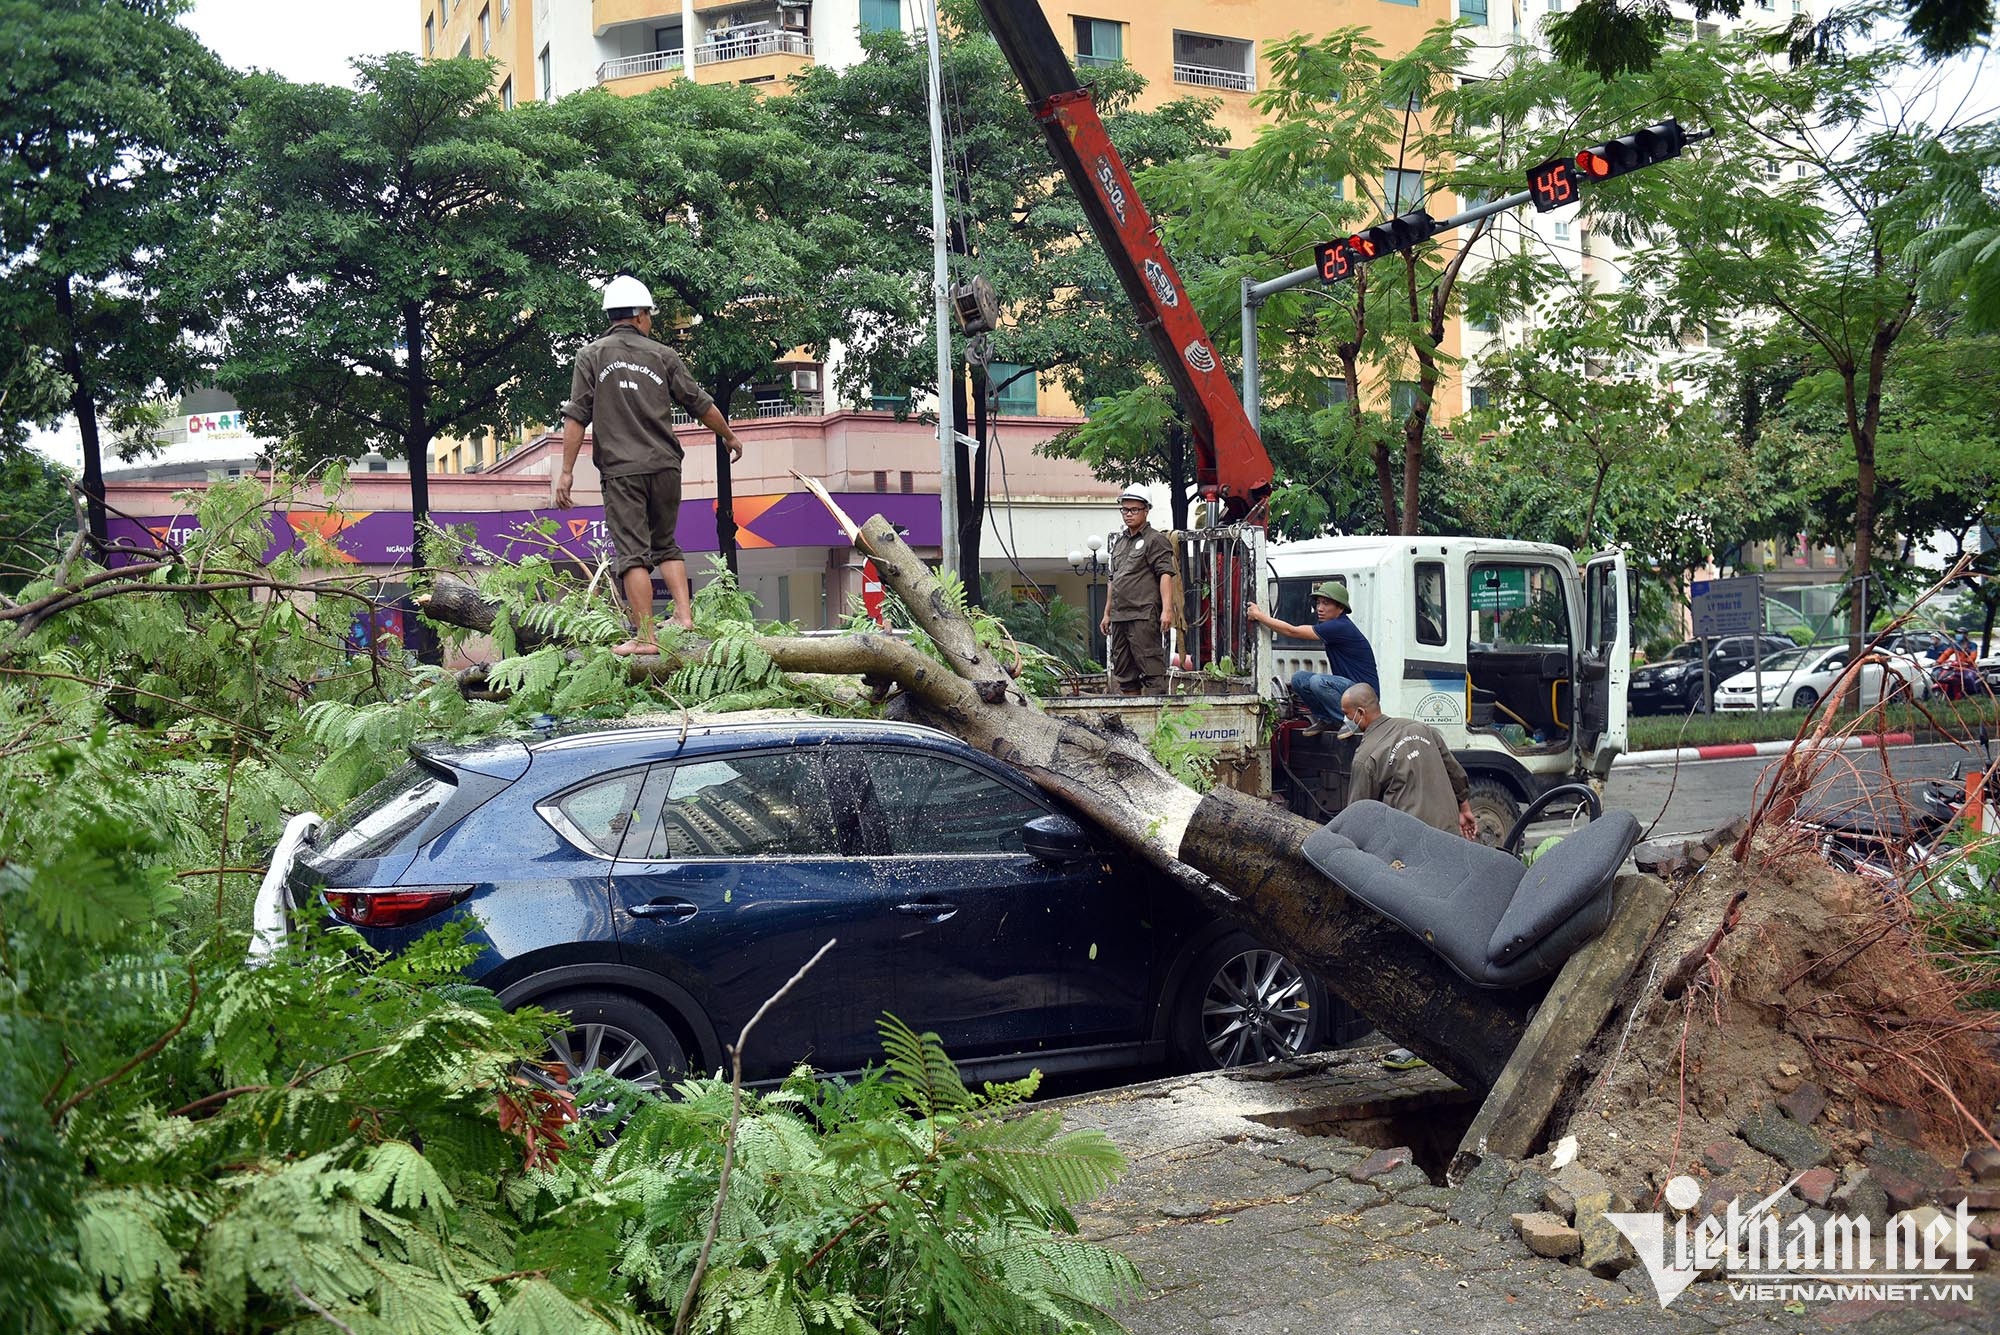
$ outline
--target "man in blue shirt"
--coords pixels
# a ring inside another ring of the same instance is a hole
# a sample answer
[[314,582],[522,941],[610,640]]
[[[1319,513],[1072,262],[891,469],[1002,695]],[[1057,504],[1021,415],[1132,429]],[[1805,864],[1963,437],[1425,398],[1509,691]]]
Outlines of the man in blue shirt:
[[1300,626],[1278,620],[1252,602],[1247,609],[1250,619],[1281,636],[1320,642],[1327,656],[1331,671],[1322,673],[1301,671],[1292,675],[1291,690],[1306,705],[1314,720],[1303,733],[1315,737],[1330,728],[1339,728],[1343,737],[1358,731],[1345,721],[1341,701],[1343,693],[1351,686],[1362,682],[1379,693],[1380,685],[1373,649],[1350,617],[1351,599],[1347,586],[1337,581],[1326,581],[1313,589],[1314,625]]

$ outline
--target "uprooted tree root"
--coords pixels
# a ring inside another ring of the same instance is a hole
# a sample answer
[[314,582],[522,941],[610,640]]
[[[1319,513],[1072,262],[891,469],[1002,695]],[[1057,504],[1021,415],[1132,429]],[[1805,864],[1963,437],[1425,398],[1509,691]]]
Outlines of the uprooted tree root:
[[[1668,1177],[1692,1170],[1697,1177],[1734,1172],[1744,1187],[1771,1189],[1790,1172],[1753,1150],[1729,1146],[1735,1168],[1702,1163],[1705,1149],[1730,1142],[1780,1098],[1809,1083],[1824,1093],[1827,1109],[1809,1123],[1836,1166],[1856,1158],[1868,1143],[1885,1136],[1919,1145],[1950,1166],[1970,1144],[1995,1143],[1991,1119],[2000,1096],[2000,1016],[1963,1008],[1964,999],[1993,981],[1931,954],[1912,922],[1908,899],[1865,879],[1833,870],[1792,828],[1778,827],[1755,836],[1741,862],[1719,854],[1685,886],[1623,1004],[1580,1063],[1577,1081],[1553,1123],[1551,1138],[1575,1134],[1581,1160],[1609,1177],[1633,1200],[1650,1199]],[[1667,977],[1690,960],[1684,985],[1668,996]]]

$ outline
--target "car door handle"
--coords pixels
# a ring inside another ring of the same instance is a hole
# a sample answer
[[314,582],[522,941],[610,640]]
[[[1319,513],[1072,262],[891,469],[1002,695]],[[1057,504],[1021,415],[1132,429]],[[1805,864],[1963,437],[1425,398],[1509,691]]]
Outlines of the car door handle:
[[698,910],[695,904],[680,899],[662,899],[628,906],[626,910],[629,915],[640,918],[659,919],[676,922],[684,921],[694,916]]
[[897,904],[893,908],[894,912],[902,915],[924,917],[941,923],[957,913],[959,906],[955,904],[932,901],[918,901]]

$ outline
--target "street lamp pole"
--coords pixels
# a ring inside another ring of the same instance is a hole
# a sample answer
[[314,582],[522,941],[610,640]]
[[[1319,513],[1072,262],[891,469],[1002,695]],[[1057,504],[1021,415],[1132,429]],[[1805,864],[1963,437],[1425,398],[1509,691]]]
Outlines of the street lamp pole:
[[[1068,563],[1073,574],[1089,577],[1089,593],[1087,599],[1087,612],[1096,612],[1096,592],[1109,565],[1110,558],[1102,537],[1092,534],[1085,537],[1083,549],[1072,549],[1068,554]],[[1089,642],[1101,651],[1093,657],[1103,662],[1109,649],[1099,628],[1101,617],[1089,617]]]

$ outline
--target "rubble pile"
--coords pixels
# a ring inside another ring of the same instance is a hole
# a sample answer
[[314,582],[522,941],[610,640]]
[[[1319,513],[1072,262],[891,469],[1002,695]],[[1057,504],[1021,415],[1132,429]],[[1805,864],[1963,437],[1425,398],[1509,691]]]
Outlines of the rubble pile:
[[2000,1242],[2000,1017],[1959,1008],[1965,988],[1942,975],[1911,929],[1906,905],[1867,881],[1839,873],[1780,831],[1757,834],[1740,864],[1725,854],[1727,830],[1658,858],[1658,870],[1685,878],[1673,910],[1594,1046],[1586,1053],[1548,1130],[1551,1150],[1526,1165],[1516,1198],[1540,1205],[1511,1215],[1526,1247],[1613,1276],[1636,1261],[1630,1246],[1604,1216],[1607,1211],[1660,1211],[1698,1221],[1738,1201],[1744,1210],[1779,1192],[1772,1207],[1781,1218],[1867,1217],[1878,1228],[1903,1211],[1920,1224],[1968,1208],[1967,1249],[1983,1269]]

